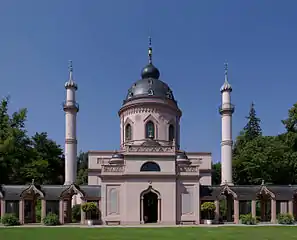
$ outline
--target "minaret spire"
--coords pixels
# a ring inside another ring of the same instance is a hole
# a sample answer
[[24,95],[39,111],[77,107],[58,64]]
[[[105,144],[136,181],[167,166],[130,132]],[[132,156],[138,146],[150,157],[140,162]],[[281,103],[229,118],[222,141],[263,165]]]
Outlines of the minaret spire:
[[148,42],[149,40],[148,45],[148,56],[149,64],[152,64],[152,39],[149,35],[149,39]]
[[77,163],[76,159],[77,157],[77,147],[76,126],[76,122],[77,112],[79,111],[79,107],[76,101],[76,95],[77,85],[73,79],[73,70],[72,61],[69,61],[68,67],[69,73],[69,80],[65,83],[66,93],[66,100],[63,105],[63,107],[65,114],[65,172],[65,185],[69,185],[75,183],[76,179]]
[[225,82],[228,82],[228,65],[227,61],[224,65],[225,75]]
[[69,81],[73,81],[73,69],[72,60],[69,60],[68,66],[69,72]]

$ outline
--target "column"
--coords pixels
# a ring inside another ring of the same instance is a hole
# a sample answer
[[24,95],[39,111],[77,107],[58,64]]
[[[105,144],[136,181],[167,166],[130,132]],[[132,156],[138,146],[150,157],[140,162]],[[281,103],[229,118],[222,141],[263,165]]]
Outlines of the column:
[[217,200],[215,202],[215,208],[216,206],[215,213],[215,222],[218,223],[219,223],[220,213],[220,202],[221,201]]
[[288,209],[289,215],[290,213],[293,217],[293,200],[290,200],[288,203]]
[[235,199],[234,200],[234,222],[235,224],[239,224],[239,200]]
[[20,224],[24,224],[24,201],[25,200],[21,199],[19,201],[19,220]]
[[62,199],[60,199],[59,204],[59,216],[60,224],[64,224],[64,200]]
[[252,200],[251,205],[251,211],[252,217],[256,218],[256,200]]
[[6,211],[6,203],[4,199],[2,199],[0,200],[1,208],[0,212],[1,210],[1,217],[3,217]]
[[45,199],[41,199],[41,222],[43,222],[43,220],[46,216],[46,200]]
[[142,225],[144,222],[143,216],[144,218],[143,213],[143,197],[141,197],[140,206],[140,221]]
[[[82,207],[81,208],[81,224],[85,224],[86,214],[82,209]],[[81,204],[81,206],[83,206],[84,203],[85,205],[85,200],[82,199]]]
[[199,198],[198,202],[197,215],[197,219],[196,223],[198,226],[201,222],[201,204],[200,195]]
[[162,199],[158,198],[158,216],[157,223],[160,223],[161,221],[161,200]]
[[276,223],[276,201],[275,199],[271,199],[271,223]]

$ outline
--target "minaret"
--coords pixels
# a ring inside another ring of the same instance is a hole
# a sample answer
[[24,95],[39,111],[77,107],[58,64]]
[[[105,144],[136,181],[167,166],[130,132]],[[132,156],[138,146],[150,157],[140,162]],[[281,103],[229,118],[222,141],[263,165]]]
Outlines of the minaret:
[[64,185],[69,185],[75,183],[76,179],[77,163],[77,149],[76,126],[76,120],[77,112],[79,111],[79,107],[76,101],[75,94],[76,94],[77,86],[73,79],[73,72],[72,61],[69,61],[69,80],[65,83],[66,95],[66,100],[63,105],[63,107],[65,114],[65,172],[65,181]]
[[219,111],[222,117],[222,129],[221,152],[221,185],[229,184],[227,185],[233,185],[232,174],[232,147],[233,143],[232,138],[232,115],[235,109],[233,104],[231,104],[231,96],[232,88],[228,81],[228,65],[226,62],[225,67],[225,80],[220,90],[222,95],[222,104],[219,109]]

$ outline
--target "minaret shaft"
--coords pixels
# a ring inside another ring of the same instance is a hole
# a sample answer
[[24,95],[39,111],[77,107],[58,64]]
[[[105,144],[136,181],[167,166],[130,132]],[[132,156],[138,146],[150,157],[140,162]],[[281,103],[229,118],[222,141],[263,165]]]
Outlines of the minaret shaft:
[[228,81],[227,70],[227,66],[225,69],[225,82],[221,88],[222,100],[222,104],[220,108],[221,120],[222,129],[221,130],[221,185],[229,184],[227,185],[233,185],[232,172],[232,148],[233,144],[232,135],[232,115],[234,112],[234,105],[231,104],[231,96],[232,88]]
[[77,147],[76,124],[76,119],[78,110],[79,110],[75,95],[76,94],[77,86],[73,79],[72,64],[70,68],[70,73],[69,80],[65,83],[66,93],[66,100],[63,106],[65,113],[65,181],[64,185],[69,185],[75,183],[76,179],[77,171]]

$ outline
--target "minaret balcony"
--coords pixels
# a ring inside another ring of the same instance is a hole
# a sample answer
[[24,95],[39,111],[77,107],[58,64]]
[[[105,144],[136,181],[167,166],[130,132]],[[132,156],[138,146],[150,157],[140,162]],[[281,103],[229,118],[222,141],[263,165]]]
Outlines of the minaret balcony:
[[220,114],[229,113],[233,114],[235,110],[235,106],[233,104],[229,103],[226,103],[222,104],[219,108],[219,112]]
[[62,103],[64,111],[67,110],[76,110],[78,113],[79,109],[79,104],[75,101],[67,100],[69,101],[65,101]]

